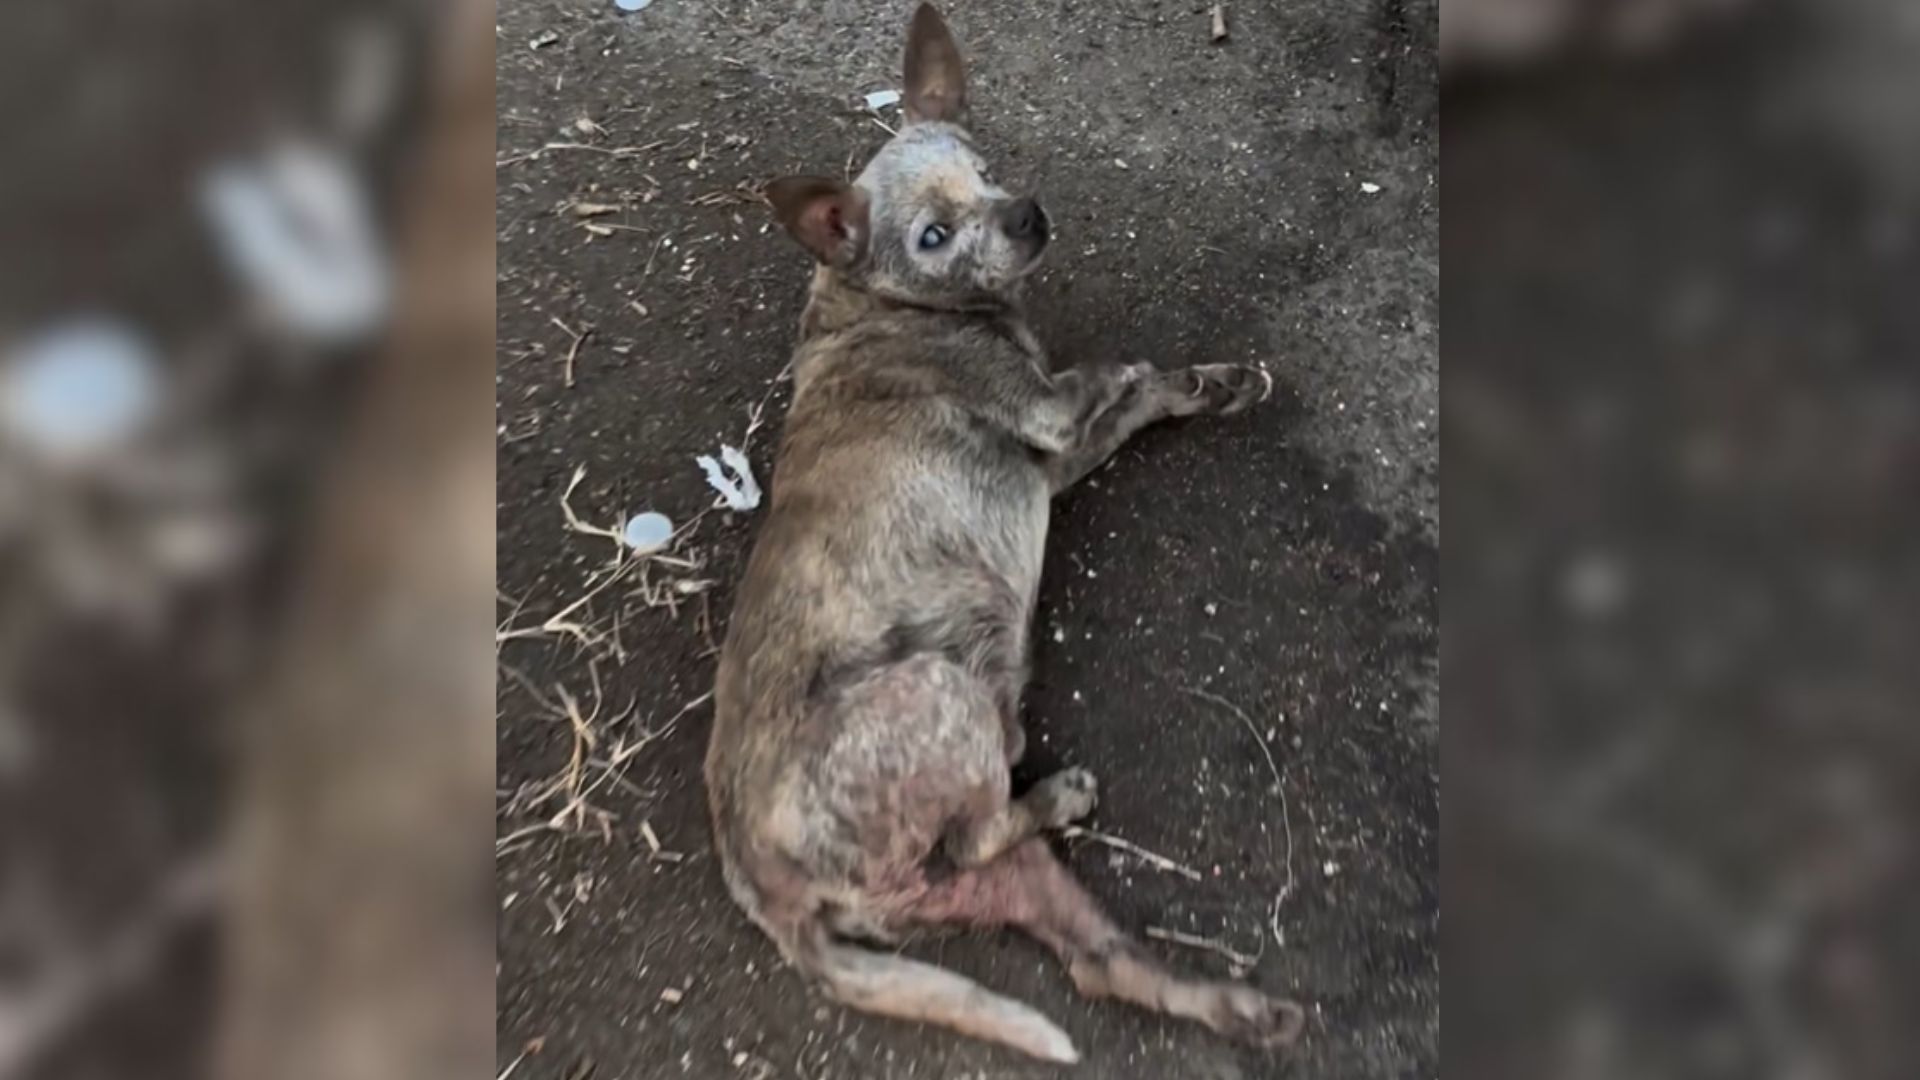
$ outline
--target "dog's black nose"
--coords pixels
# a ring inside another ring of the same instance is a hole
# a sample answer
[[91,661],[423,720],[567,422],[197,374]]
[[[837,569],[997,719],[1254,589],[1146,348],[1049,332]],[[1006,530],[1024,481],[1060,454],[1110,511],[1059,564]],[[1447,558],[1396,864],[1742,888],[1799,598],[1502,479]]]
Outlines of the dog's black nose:
[[1049,222],[1046,214],[1035,198],[1027,197],[1010,204],[1005,212],[1004,227],[1010,237],[1025,240],[1029,239],[1044,240],[1048,238]]

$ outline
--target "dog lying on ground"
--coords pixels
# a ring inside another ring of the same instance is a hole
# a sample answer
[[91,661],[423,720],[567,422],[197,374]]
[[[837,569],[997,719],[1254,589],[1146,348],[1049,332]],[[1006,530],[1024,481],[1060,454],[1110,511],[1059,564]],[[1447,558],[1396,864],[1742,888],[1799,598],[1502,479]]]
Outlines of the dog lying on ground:
[[771,505],[741,585],[717,672],[715,719],[705,770],[717,846],[730,892],[794,966],[851,1008],[938,1024],[1060,1063],[1079,1059],[1070,1038],[1040,1013],[943,969],[852,941],[890,942],[914,925],[1017,926],[1059,954],[1082,994],[1130,1001],[1268,1048],[1293,1042],[1304,1024],[1301,1007],[1240,984],[1175,976],[1112,923],[1036,834],[1089,814],[1097,801],[1094,778],[1069,768],[1010,798],[1010,769],[1025,748],[1018,711],[1052,496],[1096,468],[1141,427],[1168,417],[1235,413],[1266,397],[1272,380],[1258,368],[1218,364],[1169,371],[1111,362],[1052,374],[1021,310],[1021,287],[1049,243],[1049,219],[1034,198],[1010,196],[995,184],[962,121],[967,95],[959,50],[937,10],[923,4],[912,19],[906,53],[905,126],[851,183],[809,177],[778,179],[766,191],[777,218],[818,261],[793,369],[795,390],[775,468]]

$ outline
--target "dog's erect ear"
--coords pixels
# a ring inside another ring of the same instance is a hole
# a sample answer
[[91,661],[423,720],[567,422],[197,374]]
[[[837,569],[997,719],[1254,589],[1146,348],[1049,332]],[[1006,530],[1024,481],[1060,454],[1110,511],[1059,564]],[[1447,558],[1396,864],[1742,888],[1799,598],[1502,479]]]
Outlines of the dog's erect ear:
[[869,231],[869,201],[861,190],[841,181],[811,175],[778,178],[767,185],[765,193],[778,221],[820,262],[837,267],[851,266],[864,253]]
[[905,115],[910,122],[929,121],[961,122],[966,104],[966,92],[964,68],[959,48],[939,11],[930,3],[922,3],[913,16],[909,29],[904,68],[905,84]]

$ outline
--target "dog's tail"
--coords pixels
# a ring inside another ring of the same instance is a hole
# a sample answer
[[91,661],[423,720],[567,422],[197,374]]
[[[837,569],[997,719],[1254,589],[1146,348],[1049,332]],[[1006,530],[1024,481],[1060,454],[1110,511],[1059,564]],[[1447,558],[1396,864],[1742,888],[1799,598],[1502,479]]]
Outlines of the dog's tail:
[[991,992],[960,974],[892,953],[875,951],[840,941],[816,918],[810,918],[790,934],[777,934],[796,966],[821,981],[835,999],[852,1008],[884,1016],[945,1026],[973,1037],[998,1042],[1045,1060],[1067,1064],[1078,1063],[1079,1055],[1068,1035],[1041,1013],[1017,1001]]

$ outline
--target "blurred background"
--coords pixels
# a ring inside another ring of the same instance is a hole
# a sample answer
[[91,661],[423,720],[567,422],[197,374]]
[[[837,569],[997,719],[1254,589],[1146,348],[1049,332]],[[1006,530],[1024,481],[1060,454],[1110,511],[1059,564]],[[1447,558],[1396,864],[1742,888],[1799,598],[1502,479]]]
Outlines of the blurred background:
[[[492,418],[492,5],[466,2],[32,2],[10,4],[0,45],[0,826],[0,1077],[476,1077],[492,1057],[491,865],[479,837],[491,820]],[[1920,5],[1894,0],[1442,0],[1446,510],[1444,1057],[1457,1077],[1894,1077],[1917,1075],[1914,813],[1920,792],[1915,517],[1920,414]]]
[[240,2],[8,4],[0,37],[0,666],[0,1077],[423,1077],[483,1074],[491,1053],[491,869],[484,850],[490,786],[492,4],[465,1]]
[[1443,0],[1444,617],[1444,1058],[1452,1075],[1485,1078],[1885,1078],[1918,1076],[1914,844],[1917,802],[1916,465],[1920,465],[1920,250],[1920,5],[1898,0],[1541,0]]

